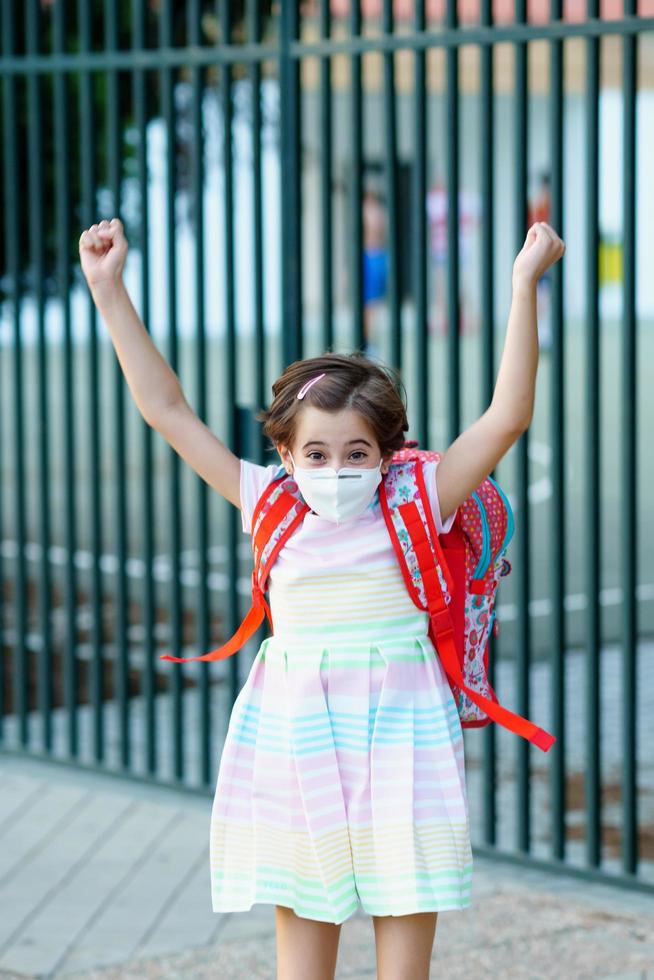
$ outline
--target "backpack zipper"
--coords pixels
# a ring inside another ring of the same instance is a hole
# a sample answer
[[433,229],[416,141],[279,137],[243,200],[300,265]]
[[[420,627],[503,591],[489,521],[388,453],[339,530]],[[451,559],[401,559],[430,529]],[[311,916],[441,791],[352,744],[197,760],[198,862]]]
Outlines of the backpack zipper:
[[473,578],[478,579],[483,578],[488,568],[490,561],[490,531],[484,507],[478,494],[473,491],[471,495],[476,501],[480,514],[482,522],[483,540],[483,545],[482,554],[474,574]]
[[497,482],[493,478],[489,477],[488,478],[503,499],[507,513],[507,527],[504,539],[501,547],[498,552],[498,556],[503,554],[514,533],[515,524],[512,509],[507,496]]

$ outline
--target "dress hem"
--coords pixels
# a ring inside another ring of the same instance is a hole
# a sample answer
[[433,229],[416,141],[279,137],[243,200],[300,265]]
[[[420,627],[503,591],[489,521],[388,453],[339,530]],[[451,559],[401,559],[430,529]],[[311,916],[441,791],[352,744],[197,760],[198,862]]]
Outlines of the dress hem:
[[409,907],[398,910],[379,912],[381,911],[369,912],[363,903],[359,902],[356,907],[343,918],[338,920],[322,917],[314,914],[304,915],[297,907],[267,898],[256,898],[250,904],[237,907],[221,908],[213,907],[213,913],[218,914],[227,914],[251,911],[255,905],[279,905],[292,910],[300,917],[338,925],[342,924],[360,911],[370,916],[399,916],[429,912],[454,911],[462,911],[472,906],[472,900],[462,903],[455,904],[453,903],[441,904],[436,908],[421,908]]

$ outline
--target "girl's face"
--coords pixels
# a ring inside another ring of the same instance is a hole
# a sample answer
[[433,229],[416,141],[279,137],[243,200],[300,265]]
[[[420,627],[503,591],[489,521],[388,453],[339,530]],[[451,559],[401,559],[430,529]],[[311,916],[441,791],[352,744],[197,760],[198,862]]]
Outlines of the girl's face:
[[[348,408],[338,412],[327,412],[312,406],[307,406],[298,414],[296,429],[290,449],[293,457],[299,467],[306,468],[333,467],[336,471],[345,466],[352,467],[373,468],[378,466],[382,457],[379,445],[368,423],[358,412]],[[288,473],[293,474],[293,462],[286,446],[279,444],[277,448]],[[382,462],[381,472],[386,473],[390,464],[390,455]]]

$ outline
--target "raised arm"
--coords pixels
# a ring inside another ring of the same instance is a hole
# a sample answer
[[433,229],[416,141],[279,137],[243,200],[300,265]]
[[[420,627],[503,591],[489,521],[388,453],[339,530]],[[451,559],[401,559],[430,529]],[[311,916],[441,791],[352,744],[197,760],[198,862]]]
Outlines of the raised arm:
[[436,471],[437,491],[443,522],[490,473],[530,424],[533,416],[538,355],[536,288],[538,280],[545,270],[563,255],[566,246],[549,224],[537,221],[529,230],[524,245],[514,262],[512,281],[512,300],[501,361],[491,404],[484,414],[457,437],[442,456]]
[[240,509],[240,460],[217,438],[192,409],[185,397],[178,377],[158,350],[135,309],[124,285],[122,273],[128,246],[120,219],[95,224],[81,234],[79,243],[81,265],[95,303],[107,327],[128,386],[141,415],[211,487]]

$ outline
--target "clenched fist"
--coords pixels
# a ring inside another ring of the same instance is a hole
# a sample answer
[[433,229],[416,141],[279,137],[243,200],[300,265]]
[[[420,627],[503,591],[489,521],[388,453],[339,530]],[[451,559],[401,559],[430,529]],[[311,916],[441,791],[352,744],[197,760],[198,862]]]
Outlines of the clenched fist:
[[534,286],[545,271],[552,265],[561,258],[565,251],[565,244],[549,224],[541,221],[533,224],[529,229],[523,247],[516,257],[513,267],[513,286],[529,285]]
[[90,288],[105,284],[109,285],[116,284],[120,281],[127,253],[128,245],[120,219],[112,217],[111,221],[103,220],[82,232],[79,240],[80,260],[83,272]]

